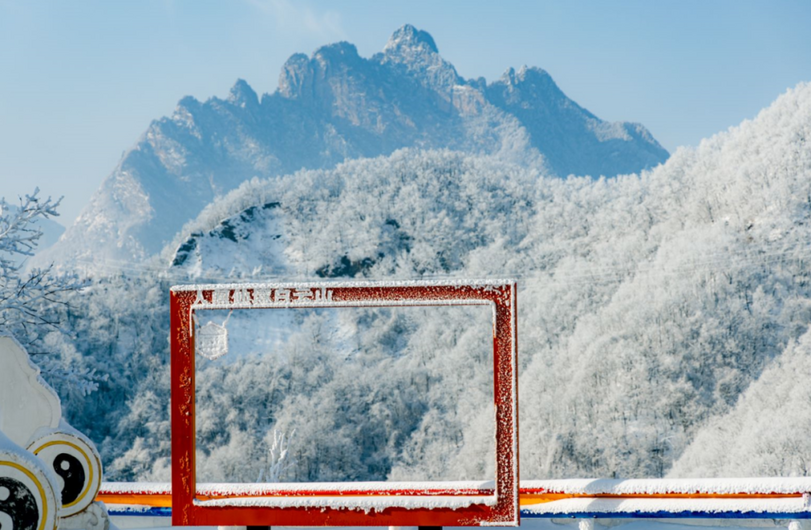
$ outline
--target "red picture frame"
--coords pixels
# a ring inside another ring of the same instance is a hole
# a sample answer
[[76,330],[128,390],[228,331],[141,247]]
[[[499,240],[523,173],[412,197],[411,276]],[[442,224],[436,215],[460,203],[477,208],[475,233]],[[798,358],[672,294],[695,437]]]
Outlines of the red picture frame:
[[[520,521],[519,506],[516,283],[511,280],[474,281],[328,282],[196,285],[175,286],[170,289],[171,335],[172,525],[180,526],[518,526]],[[367,483],[350,493],[345,487],[316,483],[305,485],[274,485],[257,493],[237,495],[198,487],[195,474],[195,350],[193,334],[193,312],[202,309],[302,308],[331,307],[381,307],[398,305],[413,306],[453,305],[490,305],[493,309],[493,345],[496,442],[495,482],[489,486],[444,482],[440,487],[427,487],[425,483],[408,484]],[[415,507],[403,501],[405,497],[427,497],[437,496],[447,502],[427,502],[425,506]],[[358,500],[357,507],[343,499],[340,506],[330,504],[330,500],[344,495]],[[360,506],[371,498],[379,505],[372,509]],[[304,502],[292,505],[284,500],[294,497]]]

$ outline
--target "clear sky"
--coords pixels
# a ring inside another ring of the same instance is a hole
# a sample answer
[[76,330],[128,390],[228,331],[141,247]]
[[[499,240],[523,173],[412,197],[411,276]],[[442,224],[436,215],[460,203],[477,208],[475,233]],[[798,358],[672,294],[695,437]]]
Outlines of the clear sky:
[[530,65],[545,68],[568,96],[603,119],[642,122],[669,151],[698,141],[753,116],[791,86],[811,78],[811,0],[784,1],[666,1],[404,1],[356,0],[343,2],[311,0],[143,0],[128,2],[101,0],[72,1],[0,0],[0,194],[10,200],[39,186],[45,195],[64,196],[60,223],[70,224],[94,191],[153,119],[169,114],[182,96],[224,97],[237,78],[243,78],[259,93],[275,91],[281,65],[294,52],[310,53],[321,45],[343,39],[354,43],[364,57],[381,50],[391,33],[406,22],[432,33],[440,52],[465,77],[497,78],[510,66]]

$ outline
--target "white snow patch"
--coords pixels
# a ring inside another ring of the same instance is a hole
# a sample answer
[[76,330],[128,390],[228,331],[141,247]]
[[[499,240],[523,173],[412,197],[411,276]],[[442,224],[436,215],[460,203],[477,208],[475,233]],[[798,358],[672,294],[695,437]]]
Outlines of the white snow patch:
[[388,482],[371,481],[367,482],[326,482],[304,483],[249,483],[245,484],[223,483],[210,483],[198,484],[196,490],[198,495],[212,496],[235,495],[248,496],[290,494],[316,492],[339,495],[359,492],[392,496],[404,491],[412,492],[417,491],[433,492],[439,495],[450,495],[455,492],[466,491],[486,492],[494,490],[495,485],[493,481],[452,481]]
[[521,490],[543,491],[547,493],[637,495],[656,494],[693,494],[697,493],[716,494],[794,494],[811,492],[811,477],[753,477],[747,478],[704,479],[575,479],[553,480],[530,480],[521,482]]
[[651,499],[629,498],[624,499],[610,498],[574,498],[532,505],[523,507],[522,512],[541,515],[559,514],[563,516],[575,516],[579,514],[593,513],[625,515],[666,512],[670,513],[699,512],[708,514],[733,512],[738,513],[762,513],[767,518],[769,514],[782,513],[807,513],[809,508],[802,497],[784,498],[716,499]]
[[349,496],[289,497],[244,497],[201,501],[195,499],[194,504],[198,506],[215,507],[252,507],[259,506],[263,507],[286,508],[313,507],[318,508],[362,510],[366,512],[396,507],[410,509],[419,509],[423,508],[438,509],[444,508],[459,509],[475,505],[495,506],[497,499],[496,495],[484,496],[415,496],[382,495],[378,496]]

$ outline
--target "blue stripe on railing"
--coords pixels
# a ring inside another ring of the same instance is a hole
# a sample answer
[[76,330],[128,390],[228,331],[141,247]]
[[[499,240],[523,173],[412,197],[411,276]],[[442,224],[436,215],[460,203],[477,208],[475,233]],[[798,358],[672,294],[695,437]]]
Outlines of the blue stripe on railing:
[[811,519],[811,512],[798,512],[792,513],[770,512],[718,512],[684,511],[675,512],[667,511],[643,512],[580,512],[558,513],[539,513],[521,510],[521,518],[570,519],[599,518],[604,519]]
[[114,505],[108,505],[108,514],[111,516],[118,516],[139,517],[143,516],[156,517],[171,517],[172,511],[171,507],[151,507],[147,509],[135,509],[119,508]]
[[[533,518],[580,519],[590,518],[609,519],[811,519],[811,512],[782,513],[778,512],[718,512],[684,511],[675,512],[667,511],[645,512],[587,512],[565,513],[539,513],[522,510],[521,517],[529,519]],[[146,509],[123,509],[110,505],[108,509],[109,516],[143,517],[171,517],[172,509],[167,507],[154,507]]]

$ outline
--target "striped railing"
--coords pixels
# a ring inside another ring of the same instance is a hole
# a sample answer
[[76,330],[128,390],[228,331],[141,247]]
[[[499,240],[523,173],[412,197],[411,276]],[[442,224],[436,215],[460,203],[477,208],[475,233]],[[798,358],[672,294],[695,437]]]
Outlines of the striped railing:
[[[522,481],[520,491],[521,518],[570,519],[574,520],[683,519],[750,519],[799,521],[811,518],[811,478],[748,478],[744,479],[582,479]],[[289,497],[315,496],[330,497],[364,496],[440,496],[452,489],[455,495],[488,496],[494,491],[480,483],[428,483],[403,489],[394,486],[382,489],[379,482],[372,488],[363,483],[336,486],[283,484],[242,486],[216,485],[198,485],[198,496],[204,500],[258,496]],[[167,483],[103,483],[97,499],[106,503],[111,516],[142,516],[163,517],[171,515],[171,486]]]

